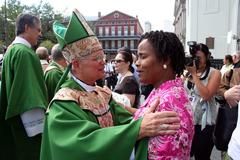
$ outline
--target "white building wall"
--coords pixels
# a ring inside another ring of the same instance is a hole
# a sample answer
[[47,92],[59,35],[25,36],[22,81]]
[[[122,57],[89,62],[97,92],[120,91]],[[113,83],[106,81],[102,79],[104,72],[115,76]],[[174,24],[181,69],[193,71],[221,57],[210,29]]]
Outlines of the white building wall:
[[152,27],[151,28],[151,23],[148,21],[145,22],[145,27],[144,31],[146,32],[150,32]]
[[163,26],[163,30],[169,32],[174,32],[174,29],[173,22],[169,20],[164,20],[163,24],[164,22]]
[[[236,50],[236,43],[227,44],[227,36],[228,32],[232,30],[233,34],[237,32],[237,20],[238,0],[187,0],[186,5],[186,41],[196,41],[199,43],[206,43],[206,37],[215,37],[214,44],[214,49],[210,49],[214,58],[223,58],[225,54],[230,53]],[[186,47],[187,51],[188,53],[188,47]]]
[[236,52],[237,48],[237,43],[236,39],[233,38],[233,35],[238,35],[237,30],[238,25],[237,18],[239,18],[238,15],[239,0],[228,0],[230,1],[229,10],[230,11],[229,18],[229,33],[232,33],[231,38],[230,44],[229,42],[228,44],[228,48],[227,48],[229,53],[233,53]]

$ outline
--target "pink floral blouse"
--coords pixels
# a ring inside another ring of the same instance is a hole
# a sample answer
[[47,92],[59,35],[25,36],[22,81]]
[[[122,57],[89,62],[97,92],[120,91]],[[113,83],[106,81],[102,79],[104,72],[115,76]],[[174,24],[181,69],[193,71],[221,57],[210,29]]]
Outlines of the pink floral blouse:
[[148,146],[148,160],[188,160],[190,157],[190,150],[194,132],[193,117],[191,108],[192,108],[186,92],[183,86],[183,82],[180,78],[176,78],[178,79],[168,81],[164,83],[158,88],[153,90],[148,97],[142,106],[138,110],[135,114],[134,117],[135,120],[143,116],[146,110],[151,103],[157,98],[159,98],[160,102],[159,106],[155,110],[159,112],[164,111],[175,111],[179,114],[180,122],[180,128],[175,135],[167,135],[152,137],[149,139]]

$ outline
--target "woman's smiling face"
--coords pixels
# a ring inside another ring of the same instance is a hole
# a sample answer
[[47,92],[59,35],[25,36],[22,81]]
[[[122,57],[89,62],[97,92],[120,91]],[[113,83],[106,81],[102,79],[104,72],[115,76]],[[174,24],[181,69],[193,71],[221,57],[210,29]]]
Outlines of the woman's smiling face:
[[147,39],[145,39],[141,41],[138,47],[138,59],[136,62],[137,70],[139,74],[140,80],[141,83],[146,84],[153,84],[153,85],[161,81],[161,78],[164,71],[162,67],[163,65],[163,63],[159,62],[158,57],[157,59],[155,51],[153,47],[150,43],[149,43]]

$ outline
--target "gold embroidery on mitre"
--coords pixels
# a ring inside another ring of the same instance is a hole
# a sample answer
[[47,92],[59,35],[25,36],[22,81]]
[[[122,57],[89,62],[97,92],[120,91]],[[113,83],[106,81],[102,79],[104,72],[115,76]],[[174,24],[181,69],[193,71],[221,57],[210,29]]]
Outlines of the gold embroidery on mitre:
[[70,55],[70,58],[67,58],[71,60],[75,58],[79,58],[87,56],[93,53],[95,52],[93,51],[101,50],[102,48],[98,40],[95,36],[91,36],[93,37],[87,37],[83,39],[77,41],[73,43],[66,45],[67,46],[63,49],[67,51],[66,55],[65,53],[62,54],[65,54],[65,57],[69,57]]

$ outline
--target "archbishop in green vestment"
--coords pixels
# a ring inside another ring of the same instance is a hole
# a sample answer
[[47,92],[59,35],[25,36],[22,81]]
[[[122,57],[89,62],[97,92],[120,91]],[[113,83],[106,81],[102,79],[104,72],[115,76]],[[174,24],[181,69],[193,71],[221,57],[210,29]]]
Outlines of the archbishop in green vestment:
[[[95,81],[104,77],[104,55],[102,47],[83,17],[77,10],[74,10],[68,28],[57,22],[53,23],[53,29],[60,45],[64,50],[63,54],[69,63],[68,69],[64,74],[59,83],[61,86],[50,103],[47,111],[43,135],[40,160],[127,160],[129,159],[134,147],[138,140],[142,139],[138,144],[136,150],[137,154],[135,159],[142,160],[147,160],[147,137],[158,135],[163,131],[159,124],[163,122],[161,118],[167,119],[172,122],[177,122],[177,118],[172,115],[173,121],[169,120],[168,117],[160,116],[160,113],[151,113],[136,121],[132,121],[132,115],[126,110],[112,99],[111,92],[108,88],[104,87],[95,86]],[[68,74],[68,70],[70,70],[71,78],[64,81],[64,77]]]

